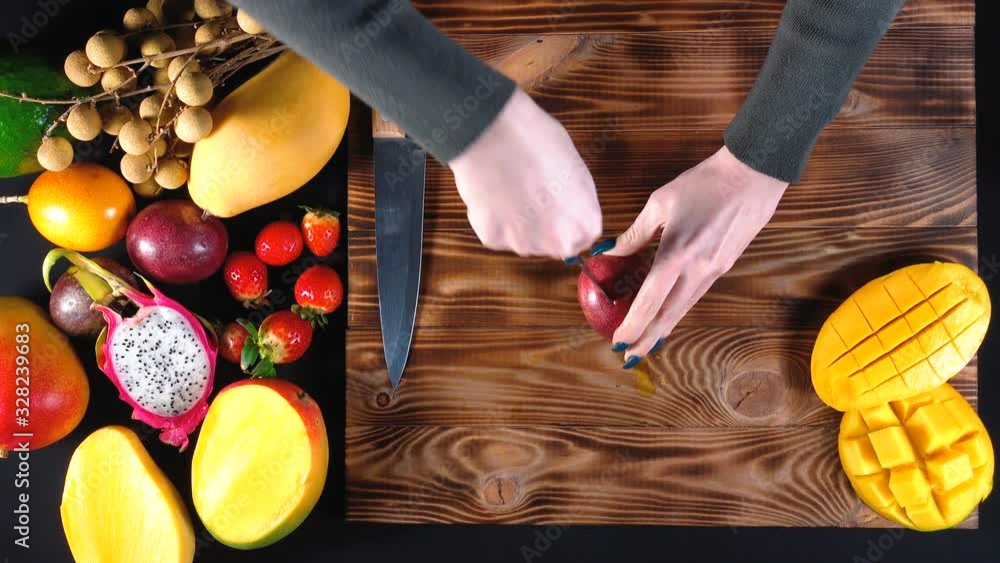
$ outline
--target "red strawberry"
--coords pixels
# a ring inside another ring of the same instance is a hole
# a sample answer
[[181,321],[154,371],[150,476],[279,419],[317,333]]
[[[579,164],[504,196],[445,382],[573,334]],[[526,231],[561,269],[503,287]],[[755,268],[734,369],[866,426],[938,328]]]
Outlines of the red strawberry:
[[305,239],[305,244],[313,254],[319,257],[329,256],[336,248],[340,238],[340,224],[339,213],[321,208],[313,208],[302,206],[306,213],[301,222],[301,226]]
[[238,324],[233,322],[226,325],[223,329],[220,338],[220,342],[219,351],[223,358],[232,363],[240,364],[245,342],[249,336],[248,330]]
[[343,286],[339,276],[336,271],[326,265],[317,265],[309,268],[298,279],[294,288],[294,293],[297,304],[291,310],[305,319],[313,321],[321,327],[326,326],[327,322],[325,315],[334,311],[343,303]]
[[248,308],[255,308],[267,304],[268,286],[268,273],[267,266],[251,252],[236,252],[229,256],[224,265],[223,270],[224,281],[233,297],[241,302]]
[[266,264],[272,266],[285,266],[297,259],[301,255],[303,248],[303,239],[299,227],[291,222],[283,221],[278,221],[265,226],[257,236],[255,247],[256,255]]
[[258,329],[247,321],[238,321],[250,334],[243,355],[243,368],[255,377],[273,377],[277,374],[273,365],[293,362],[301,358],[310,346],[313,335],[313,328],[311,322],[290,311],[280,311],[267,316]]

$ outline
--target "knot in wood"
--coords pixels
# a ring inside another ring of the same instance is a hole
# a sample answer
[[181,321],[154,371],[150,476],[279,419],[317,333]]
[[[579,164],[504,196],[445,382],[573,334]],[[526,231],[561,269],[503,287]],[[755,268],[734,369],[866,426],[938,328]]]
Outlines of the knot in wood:
[[487,505],[496,510],[509,510],[516,504],[519,499],[519,488],[516,481],[512,478],[508,476],[493,476],[486,479],[483,486],[483,500]]
[[763,370],[752,370],[737,374],[728,381],[724,389],[725,401],[732,411],[744,417],[755,419],[778,417],[785,413],[787,409],[787,379],[778,372]]

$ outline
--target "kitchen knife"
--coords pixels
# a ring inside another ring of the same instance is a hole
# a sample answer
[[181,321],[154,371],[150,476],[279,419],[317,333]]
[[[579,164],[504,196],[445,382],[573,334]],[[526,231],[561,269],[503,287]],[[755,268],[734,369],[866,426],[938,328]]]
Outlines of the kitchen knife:
[[376,239],[376,261],[380,319],[385,360],[393,390],[399,385],[407,362],[412,339],[419,291],[421,270],[426,153],[397,126],[374,111],[372,116]]

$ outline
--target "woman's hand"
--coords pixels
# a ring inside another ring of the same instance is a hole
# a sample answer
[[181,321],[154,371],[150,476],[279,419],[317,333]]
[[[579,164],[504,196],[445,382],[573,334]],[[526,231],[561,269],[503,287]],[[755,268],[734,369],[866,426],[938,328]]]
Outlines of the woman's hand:
[[788,184],[754,170],[741,162],[724,147],[714,155],[654,192],[633,225],[619,237],[607,254],[623,256],[639,252],[662,230],[660,245],[651,268],[626,317],[614,335],[614,351],[625,351],[625,369],[633,368],[648,353],[658,348],[684,315],[731,266],[772,216]]
[[562,259],[576,254],[592,245],[602,232],[602,217],[592,177],[569,136],[560,123],[536,105],[528,95],[518,89],[495,120],[472,145],[448,164],[453,171],[459,192],[468,209],[469,220],[478,237],[487,248],[514,252],[523,256],[545,256]]

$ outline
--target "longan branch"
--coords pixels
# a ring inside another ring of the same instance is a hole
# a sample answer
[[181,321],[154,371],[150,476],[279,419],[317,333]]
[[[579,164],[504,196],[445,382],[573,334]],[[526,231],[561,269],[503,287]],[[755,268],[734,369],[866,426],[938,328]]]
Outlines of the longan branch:
[[273,39],[267,39],[256,43],[251,47],[237,53],[227,60],[212,68],[210,72],[220,74],[226,69],[238,65],[242,67],[240,63],[252,57],[256,54],[267,49],[277,41]]
[[287,46],[283,45],[260,51],[252,56],[242,60],[240,64],[229,69],[223,72],[216,72],[216,69],[211,69],[209,75],[215,84],[219,85],[223,84],[230,78],[245,66],[261,60],[266,59],[287,50]]
[[53,100],[33,98],[27,96],[23,94],[19,96],[0,91],[0,97],[35,103],[50,105],[73,105],[106,101],[112,100],[116,98],[125,98],[155,91],[160,89],[163,85],[155,85],[119,95],[117,91],[105,92],[88,97],[82,98],[75,98],[63,100]]
[[172,51],[170,51],[120,62],[111,68],[127,66],[155,61],[198,52],[202,50],[217,47],[224,47],[258,37],[254,35],[244,33],[232,37],[222,38],[193,47]]
[[221,16],[213,18],[173,24],[153,26],[147,27],[133,31],[123,33],[119,35],[124,38],[142,34],[181,28],[186,27],[198,27],[210,22],[219,21],[231,20],[235,21],[235,17],[231,16]]
[[63,99],[55,100],[34,98],[29,96],[25,93],[21,93],[20,95],[11,94],[1,91],[0,92],[0,97],[12,99],[26,102],[51,105],[76,104],[85,98],[76,98],[61,100]]

